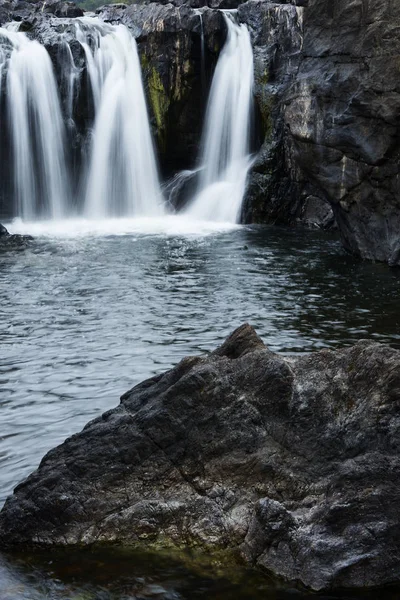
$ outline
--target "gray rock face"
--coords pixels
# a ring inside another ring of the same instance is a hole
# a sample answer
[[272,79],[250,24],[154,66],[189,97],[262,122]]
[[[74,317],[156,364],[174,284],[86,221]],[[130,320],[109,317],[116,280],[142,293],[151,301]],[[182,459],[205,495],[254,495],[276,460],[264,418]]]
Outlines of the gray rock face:
[[62,0],[41,0],[37,1],[25,0],[0,0],[0,27],[13,20],[22,22],[21,32],[25,30],[24,24],[26,23],[29,29],[34,20],[42,18],[45,15],[53,15],[62,18],[71,18],[83,16],[83,10],[73,2]]
[[[400,264],[400,196],[399,171],[400,67],[398,59],[400,52],[400,6],[399,2],[357,0],[351,1],[310,0],[296,6],[259,0],[251,0],[238,8],[240,17],[251,29],[255,51],[256,71],[256,97],[262,113],[265,138],[264,152],[256,164],[250,183],[249,201],[245,207],[244,219],[251,220],[255,211],[267,220],[292,222],[301,213],[304,200],[309,196],[330,202],[345,246],[349,250],[365,258]],[[268,124],[265,107],[269,108],[271,119]]]
[[399,264],[400,238],[400,197],[399,170],[400,67],[398,59],[400,52],[400,3],[383,0],[373,2],[340,0],[333,4],[327,0],[323,2],[312,0],[304,11],[304,56],[285,110],[285,119],[289,126],[294,159],[309,179],[326,192],[327,199],[331,202],[345,246],[363,257]]
[[4,225],[0,224],[0,253],[10,250],[16,250],[25,249],[29,243],[33,238],[28,235],[10,234]]
[[248,187],[242,210],[242,220],[247,223],[273,223],[294,225],[301,220],[303,205],[308,195],[318,195],[308,188],[295,163],[291,161],[283,109],[288,89],[296,76],[299,66],[303,41],[302,26],[302,10],[291,4],[281,4],[260,0],[251,0],[239,7],[238,13],[240,21],[246,24],[250,32],[253,47],[255,83],[254,91],[256,106],[256,128],[260,135],[261,148],[258,153],[249,178]]
[[400,472],[400,352],[389,347],[365,341],[345,350],[317,352],[306,356],[286,357],[271,353],[249,325],[244,325],[233,333],[222,346],[209,356],[184,358],[173,370],[144,382],[123,395],[119,406],[101,416],[44,457],[37,471],[17,487],[0,514],[0,539],[2,547],[13,548],[60,546],[106,542],[159,546],[198,546],[236,549],[251,565],[256,565],[290,580],[297,580],[316,590],[341,586],[372,586],[400,580],[400,494],[398,479]]

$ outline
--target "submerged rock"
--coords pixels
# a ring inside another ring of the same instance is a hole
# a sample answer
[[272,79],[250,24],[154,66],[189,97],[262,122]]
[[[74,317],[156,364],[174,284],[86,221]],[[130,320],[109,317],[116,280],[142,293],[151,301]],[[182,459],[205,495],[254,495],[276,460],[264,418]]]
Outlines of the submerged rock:
[[400,474],[400,352],[380,344],[362,341],[350,348],[336,351],[325,350],[302,356],[287,357],[271,353],[248,324],[237,329],[222,346],[208,356],[184,358],[174,369],[140,384],[122,396],[120,405],[101,416],[44,457],[38,469],[17,487],[0,514],[0,540],[3,548],[15,548],[84,545],[103,542],[156,547],[181,546],[234,549],[249,563],[317,590],[322,588],[375,586],[400,580],[400,490],[397,482]]
[[308,196],[303,204],[301,218],[302,223],[311,228],[325,229],[323,230],[333,229],[336,225],[333,211],[329,204],[317,197]]

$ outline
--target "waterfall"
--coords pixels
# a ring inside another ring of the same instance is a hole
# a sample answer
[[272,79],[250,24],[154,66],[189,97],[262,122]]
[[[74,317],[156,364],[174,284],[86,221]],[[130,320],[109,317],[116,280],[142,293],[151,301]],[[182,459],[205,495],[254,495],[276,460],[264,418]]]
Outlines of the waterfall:
[[69,127],[74,127],[73,113],[74,107],[74,96],[77,85],[79,84],[80,70],[75,64],[72,52],[69,44],[64,40],[61,41],[58,52],[58,56],[60,65],[61,91],[62,99],[64,107],[65,118]]
[[250,130],[253,84],[253,56],[249,33],[245,25],[237,25],[231,12],[225,12],[224,16],[227,24],[227,39],[218,61],[213,78],[207,110],[205,128],[202,141],[201,167],[197,193],[187,209],[187,214],[194,218],[205,220],[230,222],[234,223],[238,221],[245,188],[248,171],[251,164],[250,149]]
[[[18,209],[17,214],[25,220],[48,218],[61,219],[73,215],[78,208],[87,217],[99,219],[111,216],[129,217],[163,215],[164,203],[160,188],[136,44],[128,29],[124,25],[112,26],[94,18],[83,17],[75,21],[76,38],[84,50],[86,70],[76,65],[67,37],[61,34],[59,43],[60,83],[63,96],[61,104],[50,57],[44,46],[30,39],[13,24],[0,29],[0,93],[5,95],[12,150],[10,160]],[[88,76],[88,105],[93,107],[93,129],[89,130],[90,148],[88,160],[83,162],[81,178],[85,198],[72,198],[69,168],[71,157],[66,151],[66,124],[70,136],[75,134],[74,111],[74,98],[82,72]]]
[[[2,128],[11,141],[10,172],[14,178],[14,190],[18,205],[18,215],[25,220],[42,219],[60,219],[80,215],[90,219],[105,219],[111,217],[149,217],[166,215],[167,210],[159,180],[146,103],[136,42],[126,26],[109,24],[91,16],[74,19],[73,48],[70,29],[59,33],[58,49],[60,97],[50,57],[45,47],[18,30],[18,23],[0,29],[0,92],[5,100],[6,127]],[[191,219],[234,223],[238,221],[248,173],[251,162],[249,143],[253,81],[253,59],[249,33],[245,26],[236,23],[232,11],[223,11],[227,29],[227,38],[216,67],[207,108],[199,163],[193,172],[177,179],[171,192],[179,195],[182,185],[193,198],[182,212]],[[205,40],[202,11],[196,11],[200,21],[201,77],[205,79]],[[85,160],[81,160],[78,143],[84,150]],[[81,45],[82,53],[76,52],[76,41]],[[3,147],[8,150],[8,137]],[[76,184],[71,186],[72,174]]]
[[141,71],[136,42],[124,25],[113,26],[96,19],[83,17],[76,21],[77,38],[84,49],[95,114],[85,205],[85,213],[90,218],[103,218],[109,216],[149,216],[162,215],[164,211],[155,158],[141,75]]
[[0,74],[5,68],[7,73],[6,80],[7,102],[13,151],[13,171],[15,192],[20,214],[24,219],[30,220],[39,216],[43,218],[59,218],[65,215],[68,190],[64,149],[64,128],[56,84],[51,61],[45,48],[36,41],[32,41],[12,24],[8,29],[0,28],[0,41],[2,48],[0,52]]
[[202,91],[204,95],[206,84],[206,80],[205,57],[205,43],[204,28],[202,11],[199,9],[194,9],[195,14],[199,15],[200,25],[200,40],[201,62],[201,77]]

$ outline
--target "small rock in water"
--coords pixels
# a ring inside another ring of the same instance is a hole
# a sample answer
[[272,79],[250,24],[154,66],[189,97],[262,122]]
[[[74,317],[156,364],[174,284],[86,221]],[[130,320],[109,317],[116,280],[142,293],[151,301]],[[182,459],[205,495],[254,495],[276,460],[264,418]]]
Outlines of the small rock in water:
[[23,249],[27,246],[27,243],[34,239],[33,237],[28,235],[10,234],[4,225],[0,224],[0,251],[4,250],[8,250]]
[[168,594],[166,589],[159,585],[153,584],[149,584],[141,590],[137,597],[138,598],[155,598],[156,600],[160,599],[160,600],[165,598],[165,594]]
[[7,229],[0,223],[0,237],[4,236],[8,236],[10,235]]

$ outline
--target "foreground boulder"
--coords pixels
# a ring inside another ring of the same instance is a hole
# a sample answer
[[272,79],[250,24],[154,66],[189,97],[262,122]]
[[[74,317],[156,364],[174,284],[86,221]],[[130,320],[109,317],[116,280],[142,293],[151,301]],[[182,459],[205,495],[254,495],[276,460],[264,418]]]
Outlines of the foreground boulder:
[[326,350],[304,356],[288,357],[272,354],[248,324],[235,331],[218,350],[208,356],[184,358],[173,370],[143,382],[122,396],[120,405],[97,419],[45,456],[38,470],[17,487],[0,514],[0,543],[5,548],[47,547],[110,542],[156,547],[181,546],[236,549],[246,561],[315,589],[343,586],[372,586],[400,580],[400,490],[397,482],[400,472],[400,352],[383,345],[362,341],[353,347],[334,352]]

